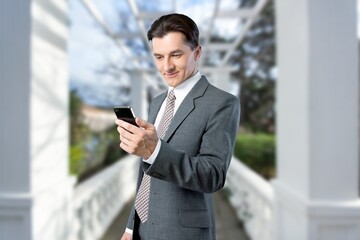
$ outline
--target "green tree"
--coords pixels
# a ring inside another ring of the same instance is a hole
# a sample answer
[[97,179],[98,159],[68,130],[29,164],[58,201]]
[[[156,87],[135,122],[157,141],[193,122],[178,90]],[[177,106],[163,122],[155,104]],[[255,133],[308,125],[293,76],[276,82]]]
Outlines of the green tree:
[[81,99],[74,90],[70,92],[70,141],[71,145],[75,145],[81,142],[83,142],[85,137],[89,135],[90,131],[81,121],[82,119],[81,111],[82,101]]
[[[274,2],[270,0],[265,7],[254,23],[241,44],[239,44],[237,57],[233,58],[232,61],[240,65],[239,70],[233,75],[242,82],[240,92],[242,108],[241,120],[242,124],[245,128],[255,132],[264,132],[273,133],[275,130],[275,110],[274,106],[275,98],[275,77],[274,73],[275,65],[275,49]],[[242,7],[252,5],[254,1],[241,1]]]

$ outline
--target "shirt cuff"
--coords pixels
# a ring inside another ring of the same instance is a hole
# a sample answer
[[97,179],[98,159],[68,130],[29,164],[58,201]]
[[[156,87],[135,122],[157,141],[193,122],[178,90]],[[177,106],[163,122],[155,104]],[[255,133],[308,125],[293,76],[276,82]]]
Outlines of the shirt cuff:
[[126,228],[125,231],[126,233],[133,234],[133,230],[128,228]]
[[143,161],[149,164],[152,164],[155,160],[158,155],[158,154],[160,150],[161,145],[161,141],[160,138],[159,138],[155,149],[151,156],[147,159],[143,159]]

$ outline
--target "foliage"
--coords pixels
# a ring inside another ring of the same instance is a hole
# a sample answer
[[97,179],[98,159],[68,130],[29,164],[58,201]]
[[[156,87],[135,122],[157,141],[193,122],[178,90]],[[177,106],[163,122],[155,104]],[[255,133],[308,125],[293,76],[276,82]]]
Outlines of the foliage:
[[275,136],[271,134],[239,134],[237,138],[234,151],[234,155],[252,169],[267,179],[274,177],[275,173]]
[[[240,80],[241,86],[239,95],[241,99],[241,123],[244,130],[255,134],[245,133],[240,133],[237,139],[234,151],[234,155],[247,165],[252,169],[267,179],[274,177],[275,173],[275,116],[275,85],[276,76],[275,71],[276,67],[275,56],[275,33],[274,0],[269,0],[266,6],[255,21],[240,45],[237,47],[236,57],[232,58],[233,63],[239,65],[239,70],[234,73],[234,77]],[[241,7],[249,7],[255,4],[255,0],[243,0],[239,3]]]
[[70,173],[73,175],[77,175],[80,173],[84,171],[84,165],[82,159],[83,161],[84,156],[84,152],[82,147],[79,143],[79,145],[74,145],[70,146]]
[[70,133],[71,137],[70,144],[71,142],[70,151],[70,173],[77,176],[79,182],[84,180],[105,167],[115,162],[126,154],[118,147],[119,141],[118,134],[115,126],[103,132],[92,132],[83,122],[81,111],[82,104],[81,100],[73,90],[70,94]]
[[89,138],[90,136],[90,130],[87,126],[82,123],[82,119],[81,110],[82,102],[81,98],[77,95],[76,91],[71,91],[70,94],[70,142],[72,146],[80,143],[84,141],[85,138]]
[[[240,80],[241,84],[240,93],[242,109],[241,122],[246,129],[256,132],[263,132],[274,133],[275,129],[275,111],[274,107],[275,97],[275,38],[274,15],[274,2],[270,0],[248,32],[242,43],[238,46],[236,57],[232,59],[233,63],[240,66],[239,70],[234,73],[234,77]],[[242,1],[243,5],[253,4],[252,1]]]
[[117,127],[115,124],[114,126],[108,129],[105,133],[107,137],[109,142],[107,146],[106,154],[105,154],[103,163],[107,166],[110,165],[127,154],[126,152],[122,150],[119,146],[119,136],[117,131]]

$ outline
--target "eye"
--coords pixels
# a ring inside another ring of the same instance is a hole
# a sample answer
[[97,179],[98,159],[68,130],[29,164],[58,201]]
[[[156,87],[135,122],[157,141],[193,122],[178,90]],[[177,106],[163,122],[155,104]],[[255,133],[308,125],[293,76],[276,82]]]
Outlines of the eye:
[[159,61],[161,61],[163,58],[163,56],[157,55],[155,55],[155,59]]
[[183,55],[180,53],[175,53],[171,55],[173,56],[171,57],[178,58],[179,58]]

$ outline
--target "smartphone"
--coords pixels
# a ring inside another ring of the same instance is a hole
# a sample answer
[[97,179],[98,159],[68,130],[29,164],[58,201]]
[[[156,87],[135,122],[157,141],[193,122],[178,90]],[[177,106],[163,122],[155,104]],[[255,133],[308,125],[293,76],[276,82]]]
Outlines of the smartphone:
[[114,107],[114,111],[118,119],[120,119],[136,126],[139,126],[136,123],[135,119],[135,115],[131,107],[129,106],[120,106],[118,107]]

